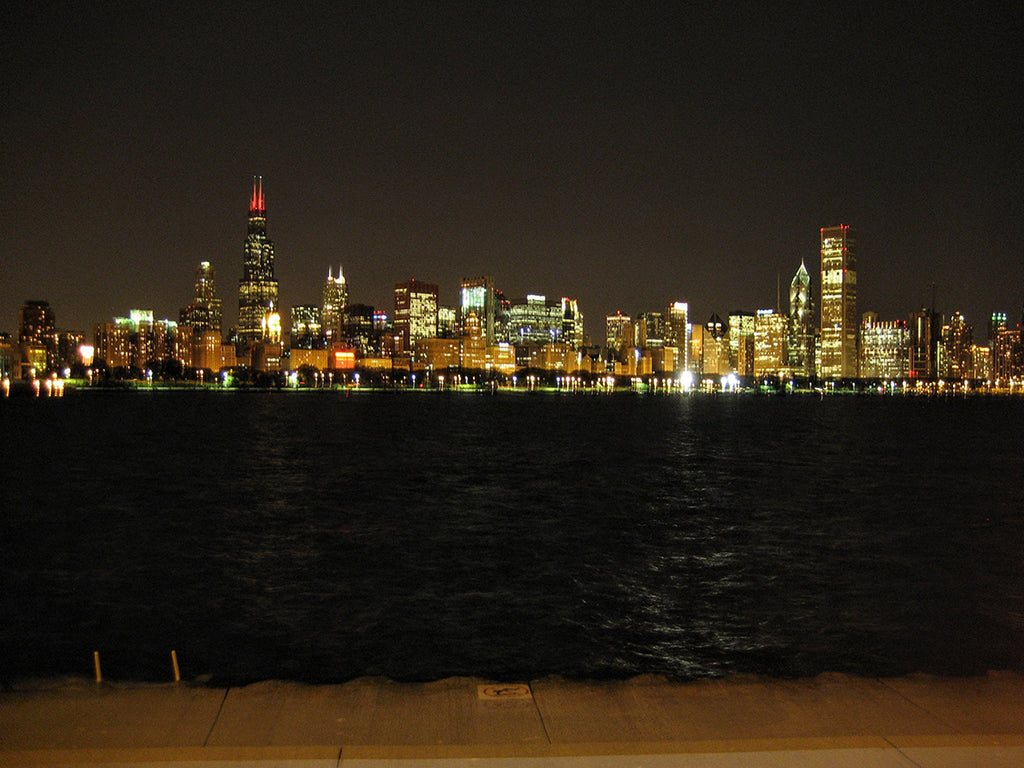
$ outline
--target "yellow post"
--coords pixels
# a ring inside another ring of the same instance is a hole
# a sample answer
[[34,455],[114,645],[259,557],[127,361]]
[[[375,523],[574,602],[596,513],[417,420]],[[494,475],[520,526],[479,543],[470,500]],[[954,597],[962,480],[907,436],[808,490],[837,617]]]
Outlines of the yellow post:
[[176,652],[175,650],[172,650],[171,653],[174,675],[175,682],[180,682],[180,672]]
[[100,662],[99,653],[98,651],[94,651],[94,661],[96,681],[98,683],[102,683],[102,678]]

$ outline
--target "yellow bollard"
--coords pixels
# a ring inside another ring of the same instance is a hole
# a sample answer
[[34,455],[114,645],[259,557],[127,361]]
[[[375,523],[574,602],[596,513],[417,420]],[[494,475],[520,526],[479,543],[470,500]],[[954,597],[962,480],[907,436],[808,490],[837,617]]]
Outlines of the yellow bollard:
[[99,652],[94,650],[94,661],[96,681],[98,683],[102,683],[102,679]]
[[174,675],[175,682],[180,682],[180,672],[176,652],[175,650],[172,650],[171,653]]

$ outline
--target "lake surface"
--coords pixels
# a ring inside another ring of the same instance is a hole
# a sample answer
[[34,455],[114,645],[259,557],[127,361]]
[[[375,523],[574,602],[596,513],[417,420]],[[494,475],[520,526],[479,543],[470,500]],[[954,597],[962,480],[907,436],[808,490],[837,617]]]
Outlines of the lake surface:
[[920,671],[961,675],[1024,665],[1024,400],[1017,398],[804,397],[402,393],[247,393],[201,392],[70,393],[62,399],[0,401],[3,432],[0,609],[0,671],[3,679],[92,673],[93,651],[100,651],[107,679],[167,680],[174,648],[184,676],[234,684],[268,677],[334,683],[367,674],[419,681],[464,674],[506,680],[553,675],[620,678],[648,672],[692,679],[741,673],[799,677],[829,671],[885,676]]

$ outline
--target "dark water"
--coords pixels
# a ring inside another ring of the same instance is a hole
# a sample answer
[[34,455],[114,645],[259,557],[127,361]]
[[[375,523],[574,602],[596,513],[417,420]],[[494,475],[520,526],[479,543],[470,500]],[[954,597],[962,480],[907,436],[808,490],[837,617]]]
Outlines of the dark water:
[[62,400],[0,400],[3,432],[0,611],[0,670],[4,679],[92,673],[92,652],[100,650],[107,679],[168,680],[170,649],[177,649],[184,678],[211,675],[216,683],[279,677],[325,683],[369,674],[419,680],[466,674],[513,680],[548,675],[623,677],[648,672],[687,678],[743,673],[789,676],[834,671],[879,675],[925,672],[963,674],[1024,665],[1024,400],[1005,398],[946,399],[701,397],[401,394],[196,393],[72,394]]

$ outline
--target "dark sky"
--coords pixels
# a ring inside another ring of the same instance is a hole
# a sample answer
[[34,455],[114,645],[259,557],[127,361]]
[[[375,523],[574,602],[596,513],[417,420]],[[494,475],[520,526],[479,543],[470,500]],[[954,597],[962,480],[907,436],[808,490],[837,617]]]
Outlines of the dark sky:
[[454,304],[459,278],[489,273],[509,296],[539,293],[579,298],[589,334],[602,335],[605,313],[660,310],[673,300],[689,300],[694,317],[774,306],[779,275],[784,289],[803,258],[817,284],[819,227],[848,223],[859,231],[859,308],[894,320],[936,297],[939,311],[963,310],[981,338],[988,314],[997,309],[1019,319],[1024,298],[1023,8],[1020,3],[622,3],[618,11],[603,3],[322,3],[16,2],[2,11],[0,155],[0,329],[15,330],[18,309],[26,298],[50,300],[60,326],[85,330],[139,306],[173,320],[192,295],[193,272],[201,259],[213,262],[229,323],[234,323],[252,175],[262,174],[283,306],[317,302],[329,266],[343,265],[352,301],[392,308],[391,287],[411,277],[440,284],[442,302]]

